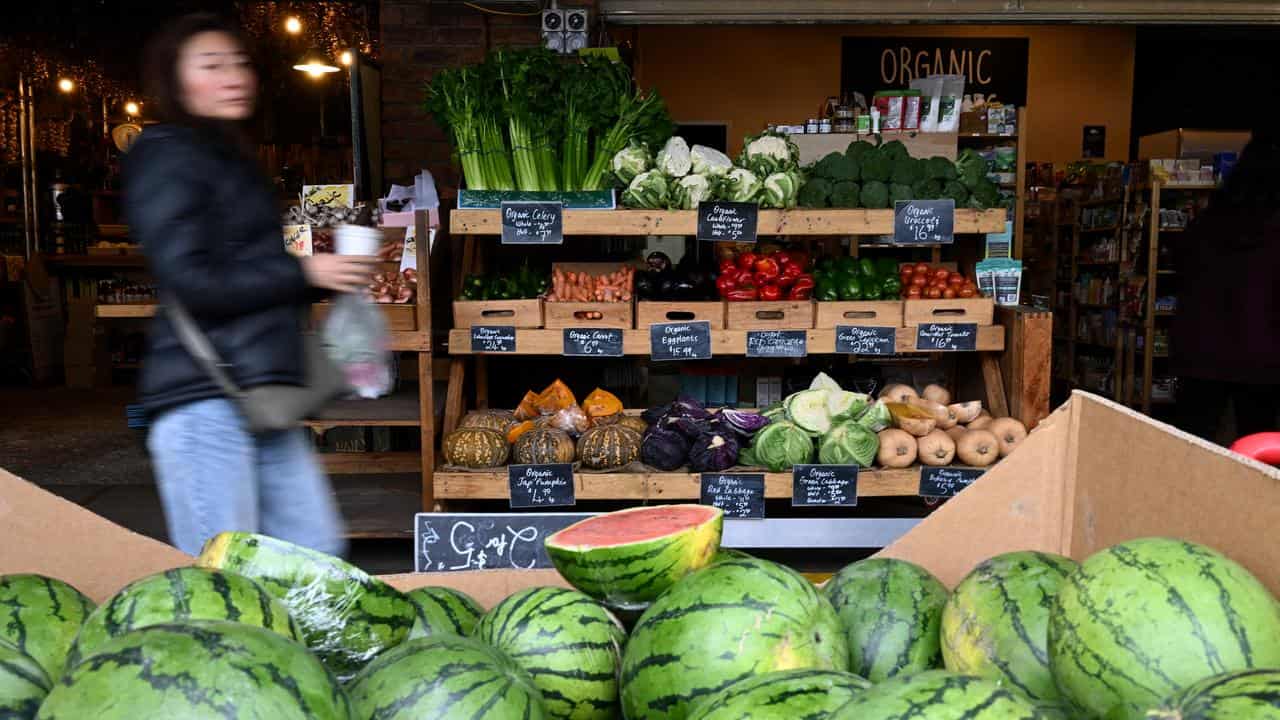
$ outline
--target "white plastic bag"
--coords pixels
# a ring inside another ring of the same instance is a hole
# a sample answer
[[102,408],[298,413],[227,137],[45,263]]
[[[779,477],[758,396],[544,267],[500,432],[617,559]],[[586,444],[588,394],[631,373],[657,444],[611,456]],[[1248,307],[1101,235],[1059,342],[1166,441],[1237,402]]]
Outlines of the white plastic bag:
[[388,350],[389,334],[384,315],[376,305],[363,295],[345,293],[335,301],[325,323],[322,336],[329,357],[344,373],[347,383],[355,396],[367,399],[380,397],[390,392],[393,385],[392,368],[393,356]]

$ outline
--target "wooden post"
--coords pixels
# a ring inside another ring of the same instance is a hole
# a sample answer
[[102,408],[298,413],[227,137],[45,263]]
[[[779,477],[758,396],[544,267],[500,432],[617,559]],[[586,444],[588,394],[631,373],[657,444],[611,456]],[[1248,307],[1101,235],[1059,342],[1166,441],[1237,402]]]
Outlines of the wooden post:
[[999,357],[995,353],[981,353],[981,365],[986,389],[988,410],[996,418],[1010,415],[1004,384],[1003,375]]
[[418,271],[417,306],[417,320],[418,332],[426,339],[418,355],[419,411],[419,421],[421,452],[421,506],[424,511],[433,511],[436,506],[433,477],[435,466],[435,447],[431,316],[431,291],[430,238],[429,215],[428,211],[420,210],[415,213],[415,238]]
[[1006,335],[1005,350],[1000,361],[1007,394],[1009,414],[1021,421],[1030,429],[1050,413],[1050,395],[1052,384],[1052,345],[1053,313],[1021,306],[997,308],[1000,323],[1004,326]]

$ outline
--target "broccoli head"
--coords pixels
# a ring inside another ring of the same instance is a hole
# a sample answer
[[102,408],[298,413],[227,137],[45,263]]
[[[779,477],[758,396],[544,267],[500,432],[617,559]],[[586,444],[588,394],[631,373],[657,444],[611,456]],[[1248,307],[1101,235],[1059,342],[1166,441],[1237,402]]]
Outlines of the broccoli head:
[[996,184],[983,177],[972,189],[971,195],[969,201],[970,206],[979,209],[986,209],[998,207],[1002,204],[999,190]]
[[879,148],[880,152],[892,160],[909,157],[909,153],[907,148],[903,142],[899,140],[894,140],[883,144]]
[[881,209],[890,207],[889,198],[889,189],[888,185],[880,181],[869,181],[863,183],[860,196],[860,201],[863,207],[874,209]]
[[916,199],[939,199],[942,195],[943,181],[936,179],[925,179],[915,184],[912,188],[913,193]]
[[844,153],[834,152],[822,158],[813,168],[813,174],[832,181],[849,180],[856,180],[858,176],[858,166],[856,162],[849,159]]
[[889,181],[892,173],[893,165],[892,159],[888,157],[878,149],[873,149],[862,156],[860,163],[861,179],[865,181],[878,181],[884,183]]
[[845,152],[846,156],[856,161],[860,161],[865,154],[876,147],[869,142],[864,140],[858,140],[849,144]]
[[833,184],[831,190],[831,206],[839,208],[856,208],[860,206],[860,187],[856,182],[850,181],[841,181]]
[[906,156],[893,159],[890,179],[893,183],[911,186],[924,179],[923,161]]
[[981,155],[971,149],[966,149],[958,155],[955,165],[959,179],[969,190],[973,190],[980,180],[985,179],[988,172],[987,162]]
[[817,208],[829,207],[831,203],[831,184],[825,179],[821,177],[811,177],[801,188],[797,197],[798,206]]
[[889,187],[889,195],[890,205],[893,206],[900,201],[909,201],[914,198],[912,186],[894,182]]
[[942,199],[953,199],[957,208],[966,207],[969,199],[969,192],[963,183],[958,180],[952,180],[944,183],[940,197]]
[[953,180],[957,178],[957,171],[954,163],[948,159],[940,156],[934,156],[924,160],[924,171],[925,177],[929,179],[942,181]]

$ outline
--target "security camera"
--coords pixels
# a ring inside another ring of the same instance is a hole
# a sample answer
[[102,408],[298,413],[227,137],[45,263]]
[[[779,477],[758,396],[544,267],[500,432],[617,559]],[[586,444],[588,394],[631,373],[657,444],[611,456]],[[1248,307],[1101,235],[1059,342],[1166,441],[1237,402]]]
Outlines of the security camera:
[[565,11],[560,9],[546,9],[542,11],[542,32],[546,33],[551,32],[563,32],[565,28]]
[[583,32],[587,29],[588,19],[588,10],[584,9],[571,9],[566,11],[565,25],[565,29],[570,32]]

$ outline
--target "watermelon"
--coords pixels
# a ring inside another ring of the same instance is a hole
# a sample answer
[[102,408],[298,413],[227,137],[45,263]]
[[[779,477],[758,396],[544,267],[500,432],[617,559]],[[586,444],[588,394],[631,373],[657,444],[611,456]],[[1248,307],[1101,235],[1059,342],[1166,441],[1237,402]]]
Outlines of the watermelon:
[[948,595],[945,586],[924,568],[909,562],[886,558],[871,558],[848,565],[825,583],[824,592],[840,616],[850,651],[849,670],[876,683],[903,673],[910,673],[937,667],[941,661],[939,629],[943,607]]
[[331,674],[305,647],[275,632],[245,624],[218,620],[192,620],[179,624],[154,625],[109,639],[95,647],[53,687],[36,717],[40,720],[140,720],[152,718],[195,720],[222,718],[271,718],[275,720],[349,720],[349,709],[345,696]]
[[7,641],[39,663],[49,678],[56,679],[61,675],[68,652],[83,623],[95,607],[91,600],[67,583],[56,579],[34,574],[0,575],[0,640]]
[[952,673],[944,670],[930,670],[912,674],[903,674],[879,684],[857,695],[843,707],[829,716],[830,720],[1049,720],[1051,716],[1040,711],[1026,698],[989,680]]
[[194,567],[185,567],[158,573],[131,583],[97,608],[86,620],[68,656],[68,666],[74,666],[80,658],[108,639],[148,626],[196,619],[241,622],[276,632],[294,641],[302,642],[302,634],[281,601],[273,597],[255,581],[233,573]]
[[529,675],[500,652],[474,639],[442,634],[435,636],[410,640],[382,654],[366,666],[348,685],[354,720],[402,720],[543,720],[546,716],[540,695]]
[[857,694],[871,685],[866,680],[849,673],[825,670],[788,670],[761,674],[734,683],[697,703],[689,716],[689,720],[825,720],[831,712],[841,707]]
[[408,638],[425,637],[436,634],[445,633],[469,637],[484,612],[479,603],[465,593],[447,587],[429,586],[416,589],[406,594],[409,600],[415,605],[417,616]]
[[1049,613],[1058,591],[1068,574],[1079,566],[1061,555],[1036,552],[1014,552],[996,556],[981,563],[959,583],[947,601],[941,617],[942,656],[947,669],[958,673],[985,677],[1017,690],[1035,701],[1057,702],[1060,698],[1049,669],[1047,647]]
[[0,641],[0,718],[7,720],[29,720],[33,718],[52,685],[50,679],[40,664],[7,641]]
[[684,578],[649,606],[636,625],[624,650],[621,679],[624,714],[630,720],[685,720],[696,702],[745,678],[765,672],[794,669],[848,669],[848,647],[835,611],[808,581],[793,570],[756,557],[722,561]]
[[403,593],[341,559],[267,536],[241,532],[226,532],[209,539],[197,560],[197,566],[234,572],[257,581],[284,604],[301,629],[307,645],[341,681],[346,681],[366,663],[384,650],[399,644],[406,638],[417,617],[416,606]]
[[476,638],[503,652],[530,675],[541,694],[548,717],[570,720],[609,720],[618,716],[618,692],[617,677],[621,651],[626,638],[620,624],[609,612],[586,594],[564,588],[538,587],[519,591],[500,602],[481,619],[475,630]]
[[706,505],[670,505],[631,508],[583,520],[547,537],[545,543],[549,557],[562,576],[577,589],[614,607],[640,610],[684,576],[709,564],[719,548],[722,529],[722,510]]
[[1146,716],[1149,720],[1280,720],[1280,669],[1239,671],[1211,677],[1194,684],[1164,702],[1157,708],[1148,712]]
[[1210,548],[1185,541],[1163,538],[1146,538],[1115,545],[1090,556],[1066,579],[1050,617],[1048,643],[1051,671],[1061,693],[1087,714],[1123,720],[1141,718],[1145,709],[1204,678],[1232,671],[1280,666],[1280,606],[1261,583],[1244,568]]

